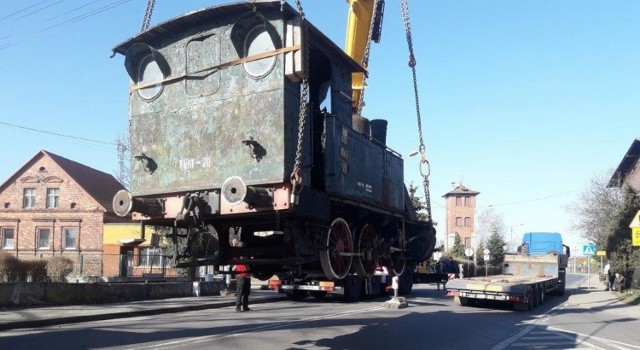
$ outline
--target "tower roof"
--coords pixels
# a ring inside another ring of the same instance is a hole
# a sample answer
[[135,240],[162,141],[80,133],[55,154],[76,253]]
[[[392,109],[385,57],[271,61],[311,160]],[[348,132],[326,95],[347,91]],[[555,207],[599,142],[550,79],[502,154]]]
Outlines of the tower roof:
[[442,197],[446,198],[451,196],[460,195],[468,195],[475,196],[479,194],[480,192],[475,191],[468,188],[461,184],[460,184]]

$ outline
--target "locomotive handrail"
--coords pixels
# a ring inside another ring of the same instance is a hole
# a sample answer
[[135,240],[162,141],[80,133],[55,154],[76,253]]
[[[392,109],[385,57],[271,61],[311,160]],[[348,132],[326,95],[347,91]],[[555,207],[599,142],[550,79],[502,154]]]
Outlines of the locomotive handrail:
[[207,67],[202,69],[177,76],[169,77],[161,80],[135,85],[130,88],[130,92],[132,92],[159,84],[163,84],[180,80],[193,75],[209,71],[218,70],[225,68],[270,57],[275,56],[279,54],[302,49],[302,45],[294,45],[258,54],[245,57],[235,60],[223,63],[215,66]]

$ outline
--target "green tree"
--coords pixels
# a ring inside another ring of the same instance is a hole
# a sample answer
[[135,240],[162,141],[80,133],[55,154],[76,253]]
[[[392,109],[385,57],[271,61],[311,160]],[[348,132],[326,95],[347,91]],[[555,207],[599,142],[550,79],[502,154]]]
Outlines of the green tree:
[[611,263],[611,267],[613,271],[622,273],[627,281],[631,281],[634,269],[638,267],[638,261],[640,261],[640,248],[631,246],[630,231],[629,225],[640,208],[640,199],[635,191],[626,186],[623,191],[623,199],[621,207],[611,215],[613,220],[609,228],[609,233],[604,244],[599,245],[600,247],[604,246]]
[[490,253],[489,265],[494,266],[501,266],[504,260],[505,253],[505,249],[504,247],[506,243],[502,235],[502,232],[496,230],[492,232],[487,242],[487,249],[489,249]]
[[416,212],[418,221],[427,221],[428,217],[424,211],[426,208],[425,204],[420,198],[417,194],[418,187],[413,185],[413,182],[411,182],[408,189],[409,197],[414,208]]
[[449,254],[455,258],[464,258],[465,256],[465,247],[462,243],[461,237],[460,237],[458,233],[456,233],[453,246],[452,247]]
[[480,242],[477,248],[475,253],[476,257],[476,261],[477,267],[481,267],[484,266],[485,263],[484,258],[484,251],[485,247],[483,242]]

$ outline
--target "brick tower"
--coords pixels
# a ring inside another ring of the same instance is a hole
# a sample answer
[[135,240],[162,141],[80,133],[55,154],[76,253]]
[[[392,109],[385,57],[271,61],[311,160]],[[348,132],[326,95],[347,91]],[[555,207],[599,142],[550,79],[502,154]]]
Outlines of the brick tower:
[[466,187],[461,183],[443,196],[446,200],[446,214],[445,249],[449,251],[453,246],[456,233],[460,236],[462,242],[466,248],[472,248],[472,239],[475,229],[475,219],[476,197],[480,192],[474,191]]

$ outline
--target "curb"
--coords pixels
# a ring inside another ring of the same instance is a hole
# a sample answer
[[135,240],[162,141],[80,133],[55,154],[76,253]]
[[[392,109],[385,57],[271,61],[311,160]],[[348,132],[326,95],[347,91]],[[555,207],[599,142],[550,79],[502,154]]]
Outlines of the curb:
[[[179,312],[192,311],[230,307],[235,307],[235,299],[228,301],[215,301],[199,305],[194,305],[170,307],[160,307],[151,309],[119,312],[90,315],[79,315],[45,319],[18,321],[4,323],[0,323],[0,331],[29,328],[36,328],[66,324],[70,324],[132,317],[156,315]],[[283,296],[275,296],[273,297],[265,297],[252,300],[251,304],[260,304],[288,300]],[[103,306],[108,307],[108,303]]]

